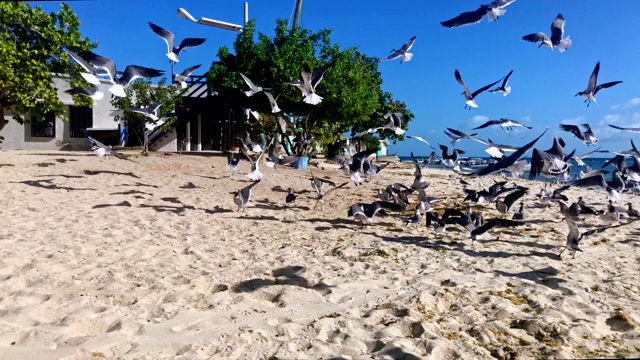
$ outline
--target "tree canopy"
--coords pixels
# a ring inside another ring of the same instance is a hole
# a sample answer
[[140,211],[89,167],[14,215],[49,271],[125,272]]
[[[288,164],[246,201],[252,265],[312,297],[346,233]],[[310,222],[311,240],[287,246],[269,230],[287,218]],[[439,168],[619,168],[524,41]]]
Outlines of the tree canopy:
[[[244,74],[258,86],[269,88],[283,112],[289,115],[298,131],[312,135],[319,144],[325,147],[341,139],[343,134],[351,130],[361,131],[371,127],[381,126],[388,122],[381,117],[390,110],[402,112],[406,118],[405,129],[413,116],[404,103],[394,100],[391,94],[382,90],[382,79],[378,69],[379,59],[366,56],[353,47],[342,49],[330,40],[331,30],[326,29],[315,32],[301,28],[288,29],[286,20],[277,20],[274,37],[270,37],[262,33],[256,35],[255,20],[251,20],[237,37],[233,45],[234,55],[225,45],[218,50],[218,61],[214,61],[208,74],[209,86],[233,106],[250,108],[263,114],[263,127],[275,128],[275,118],[266,95],[259,93],[248,98],[244,93],[248,88],[239,73]],[[325,73],[315,91],[324,99],[319,105],[310,105],[303,102],[301,92],[297,87],[285,83],[301,79],[302,70],[312,71],[321,67],[331,61],[336,61]],[[393,132],[385,130],[384,135],[391,140],[399,139]],[[254,128],[248,130],[255,133],[266,129]]]
[[[89,39],[82,37],[79,31],[80,21],[71,8],[62,2],[60,12],[47,14],[39,7],[32,8],[26,2],[0,2],[0,75],[0,114],[4,119],[5,109],[12,110],[14,120],[22,123],[31,119],[25,119],[24,115],[30,114],[32,119],[43,119],[46,113],[53,112],[60,116],[64,110],[63,105],[58,97],[56,88],[51,77],[51,73],[71,75],[71,86],[88,86],[79,75],[78,67],[71,65],[69,57],[65,54],[61,54],[61,46],[66,45],[70,48],[78,50],[90,50],[96,47],[98,43],[91,43]],[[91,107],[94,101],[87,97],[77,96],[73,98],[77,105]]]
[[157,114],[158,118],[163,120],[161,127],[167,129],[175,122],[177,118],[174,112],[181,99],[179,95],[181,92],[180,84],[174,84],[166,87],[167,77],[160,80],[156,87],[150,80],[142,79],[135,81],[125,88],[126,97],[112,97],[111,103],[116,109],[124,111],[122,117],[128,122],[128,131],[139,137],[143,146],[142,153],[146,154],[148,150],[148,133],[145,133],[146,125],[155,123],[152,119],[136,112],[126,111],[126,109],[147,107],[153,102],[158,102],[162,103],[158,110]]

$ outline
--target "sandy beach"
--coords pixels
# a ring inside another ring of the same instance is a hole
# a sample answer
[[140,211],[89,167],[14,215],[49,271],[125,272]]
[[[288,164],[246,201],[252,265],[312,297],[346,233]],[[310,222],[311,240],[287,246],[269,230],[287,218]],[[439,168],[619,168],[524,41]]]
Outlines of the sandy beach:
[[[534,200],[543,183],[517,179],[516,184],[531,187],[527,199],[527,225],[512,229],[497,229],[472,245],[467,230],[453,225],[441,236],[424,226],[404,226],[412,212],[376,217],[373,224],[362,228],[346,216],[351,203],[374,201],[375,190],[395,182],[411,184],[414,172],[409,164],[393,164],[362,186],[349,185],[329,195],[322,211],[313,209],[315,202],[307,170],[261,168],[265,178],[253,189],[253,205],[238,213],[231,193],[249,184],[249,164],[244,160],[232,176],[226,167],[226,157],[153,153],[149,157],[132,156],[130,162],[113,158],[101,161],[93,152],[0,151],[0,219],[0,359],[332,359],[505,359],[615,357],[640,357],[640,223],[590,236],[581,243],[584,251],[575,257],[567,250],[560,261],[556,255],[565,244],[568,231],[556,206],[544,209]],[[462,186],[452,171],[428,169],[428,195],[447,198],[433,207],[438,211],[463,202]],[[309,167],[315,175],[341,183],[350,178],[322,160],[311,159]],[[596,191],[570,188],[565,193],[573,203],[580,195],[597,209],[605,209],[607,196]],[[288,207],[284,201],[289,186],[299,195],[296,206]],[[594,216],[583,221],[582,231],[606,224]],[[621,208],[627,200],[640,209],[640,198],[626,193]],[[485,205],[485,218],[498,216],[494,206]],[[494,177],[480,179],[483,188],[492,185]]]

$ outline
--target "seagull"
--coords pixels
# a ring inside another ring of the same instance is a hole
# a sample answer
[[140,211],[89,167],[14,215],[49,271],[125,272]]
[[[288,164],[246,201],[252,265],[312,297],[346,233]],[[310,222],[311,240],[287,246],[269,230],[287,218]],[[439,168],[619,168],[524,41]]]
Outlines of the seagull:
[[494,158],[500,159],[505,156],[504,152],[513,152],[518,150],[518,147],[510,146],[509,145],[495,144],[491,139],[487,139],[487,141],[475,137],[471,137],[471,139],[481,143],[487,146],[485,150],[488,154]]
[[99,158],[108,158],[108,155],[113,155],[120,159],[125,160],[127,159],[125,155],[120,153],[113,150],[111,145],[108,146],[97,140],[89,136],[87,136],[90,141],[96,145],[94,151]]
[[501,118],[498,120],[491,120],[471,130],[476,130],[488,127],[494,125],[498,125],[506,132],[510,131],[514,127],[520,127],[528,129],[532,129],[533,128],[522,124],[518,121],[505,118]]
[[587,165],[586,167],[586,171],[580,171],[579,175],[579,179],[592,176],[601,174],[603,175],[609,173],[609,171],[603,170],[595,170],[591,168],[591,167]]
[[597,144],[599,140],[595,136],[589,124],[581,124],[585,129],[584,133],[581,131],[579,126],[575,125],[563,124],[558,125],[562,129],[560,130],[566,131],[571,133],[581,140],[587,145],[592,145]]
[[104,93],[99,90],[98,86],[91,83],[89,87],[84,87],[78,86],[65,91],[65,93],[72,95],[80,95],[87,96],[93,99],[95,106],[95,102],[100,100],[104,97]]
[[445,133],[451,140],[450,144],[453,146],[460,140],[463,139],[472,139],[472,137],[477,135],[477,133],[475,133],[467,135],[467,134],[455,129],[449,128],[446,129],[450,132],[444,131]]
[[459,166],[459,156],[460,154],[464,154],[464,151],[456,149],[455,148],[452,152],[450,156],[448,153],[448,147],[444,145],[439,145],[441,150],[442,150],[442,156],[441,154],[443,166],[444,165],[449,167],[453,167],[455,168]]
[[235,170],[241,159],[240,154],[236,152],[229,152],[227,155],[227,159],[228,163],[227,168],[233,173]]
[[621,217],[619,211],[616,206],[613,205],[612,200],[609,200],[609,202],[607,205],[607,211],[603,214],[600,216],[601,220],[612,223],[612,222],[616,222],[620,221]]
[[591,151],[580,156],[575,156],[574,154],[573,158],[576,162],[578,166],[584,166],[586,165],[583,160],[591,155],[596,152],[608,152],[606,151],[598,151],[602,148],[600,146],[598,149]]
[[622,127],[621,127],[614,125],[607,125],[609,126],[616,129],[620,130],[627,131],[635,133],[640,133],[640,128]]
[[[620,192],[615,188],[619,188],[619,181],[614,180],[607,182],[602,174],[592,176],[583,178],[572,182],[570,185],[580,187],[593,188],[601,191],[608,194],[608,200],[618,201],[621,199]],[[624,185],[624,182],[621,183]]]
[[174,73],[174,76],[176,80],[180,83],[182,89],[186,89],[187,87],[186,79],[189,78],[194,71],[201,67],[201,64],[200,64],[185,69],[181,74]]
[[272,113],[277,113],[281,111],[276,102],[276,101],[271,93],[267,91],[263,91],[263,92],[267,97],[269,101],[271,108]]
[[407,135],[406,137],[409,139],[414,139],[422,142],[428,145],[430,148],[435,149],[430,145],[428,141],[423,138],[419,136],[415,136]]
[[545,134],[547,130],[545,130],[541,135],[529,143],[521,147],[511,155],[507,156],[495,163],[488,164],[487,166],[474,173],[468,174],[466,175],[475,176],[483,176],[492,174],[506,169],[511,166],[523,156],[526,152],[530,150],[539,139]]
[[290,188],[289,187],[287,196],[285,198],[285,203],[289,204],[291,203],[295,203],[296,199],[296,195],[294,193],[292,188]]
[[344,165],[347,172],[350,173],[352,181],[357,184],[361,183],[363,180],[360,174],[363,173],[363,160],[369,156],[376,153],[379,150],[375,148],[374,149],[370,149],[356,153],[352,158],[352,161],[350,165]]
[[167,57],[173,62],[179,62],[178,58],[180,53],[184,50],[188,48],[193,48],[201,45],[207,40],[203,38],[187,38],[183,39],[179,46],[176,49],[175,44],[175,37],[173,33],[159,26],[149,22],[149,25],[153,32],[159,36],[166,42],[168,49]]
[[513,220],[524,220],[525,213],[524,210],[524,202],[520,202],[519,210],[515,213],[513,214],[512,219]]
[[236,139],[242,140],[240,141],[244,149],[249,150],[256,153],[261,153],[265,151],[267,147],[266,136],[262,132],[259,136],[260,138],[260,142],[253,142],[250,137],[250,134],[246,131],[241,131],[236,134]]
[[322,67],[312,72],[306,71],[302,71],[301,75],[303,79],[301,82],[300,80],[292,82],[286,84],[297,86],[302,92],[303,96],[303,101],[308,104],[315,105],[319,104],[323,99],[323,98],[317,95],[315,91],[317,86],[322,79],[326,70],[332,66],[336,62],[333,60],[328,63]]
[[544,33],[540,32],[526,35],[522,37],[523,40],[534,43],[540,43],[539,47],[546,46],[552,48],[557,47],[561,53],[565,52],[571,45],[571,39],[568,37],[563,39],[565,20],[562,14],[559,13],[551,25],[551,39]]
[[83,51],[80,55],[84,60],[99,69],[105,69],[113,86],[108,89],[113,95],[120,97],[125,97],[124,88],[128,86],[130,83],[139,78],[152,78],[160,76],[164,74],[164,71],[135,65],[128,65],[122,75],[117,77],[116,63],[108,58],[94,53],[90,51]]
[[579,96],[585,98],[585,102],[587,102],[587,108],[593,100],[597,104],[595,97],[596,93],[601,90],[607,88],[611,87],[623,82],[621,81],[613,81],[598,85],[597,83],[597,79],[600,67],[600,62],[598,61],[589,79],[588,86],[584,91],[579,92],[574,96]]
[[496,209],[502,214],[506,214],[514,203],[518,200],[528,192],[528,188],[520,188],[510,193],[502,200],[496,200]]
[[628,208],[627,209],[627,213],[629,217],[640,218],[640,212],[637,210],[633,208],[632,203],[628,202],[627,204]]
[[[317,195],[316,202],[314,209],[316,209],[317,208],[319,203],[322,203],[324,206],[324,201],[327,195],[334,191],[334,190],[342,188],[348,184],[349,182],[347,181],[340,185],[335,187],[328,190],[323,194],[321,190],[322,189],[316,188]],[[321,208],[322,210],[322,205]]]
[[623,226],[633,223],[638,220],[633,220],[625,223],[614,225],[601,227],[587,231],[581,234],[574,221],[566,220],[569,229],[569,233],[567,236],[567,241],[566,246],[562,249],[558,255],[558,258],[560,258],[562,253],[568,248],[574,249],[574,258],[577,251],[583,252],[579,245],[581,240],[586,237],[591,235],[600,233],[606,230]]
[[441,22],[441,25],[448,28],[453,28],[473,24],[479,23],[486,14],[489,22],[496,20],[506,12],[504,8],[516,0],[497,0],[487,4],[483,4],[476,10],[462,13],[454,18]]
[[580,211],[580,214],[599,215],[603,214],[605,212],[601,210],[600,211],[596,210],[588,205],[586,203],[581,196],[580,196],[577,203],[579,207]]
[[429,186],[427,179],[423,176],[422,171],[418,162],[415,158],[412,151],[411,153],[410,151],[411,158],[413,162],[415,167],[414,176],[414,181],[410,188],[416,190],[423,189]]
[[148,106],[144,107],[140,107],[128,108],[124,110],[127,111],[136,113],[141,114],[155,122],[160,118],[156,115],[157,111],[163,103],[161,102],[153,102]]
[[326,179],[322,179],[314,176],[310,169],[311,179],[311,184],[313,188],[316,192],[320,192],[322,188],[325,183],[331,185],[335,187],[336,185],[335,183],[331,181]]
[[[86,73],[83,72],[79,74],[89,83],[96,86],[101,84],[98,78],[95,76],[99,74],[99,69],[95,67],[87,62],[80,56],[74,52],[70,50],[64,45],[60,48],[72,59],[86,71]],[[93,100],[99,100],[98,98]]]
[[246,96],[249,97],[264,90],[271,90],[270,88],[264,89],[261,87],[256,86],[247,76],[242,73],[240,73],[241,76],[244,80],[246,84],[250,87],[250,91],[245,91]]
[[275,150],[275,145],[270,145],[268,151],[268,155],[266,161],[267,166],[274,169],[278,165],[286,166],[287,165],[292,165],[295,161],[299,159],[299,155],[291,155],[281,158],[276,155]]
[[[265,153],[264,151],[260,152],[260,153],[255,160],[247,153],[246,152],[244,148],[241,148],[242,153],[248,158],[251,163],[251,172],[246,176],[250,179],[256,181],[256,180],[260,180],[263,176],[263,175],[259,170],[259,164],[261,159]],[[271,143],[270,141],[269,146]]]
[[470,232],[470,236],[472,240],[478,240],[482,239],[484,233],[493,228],[497,226],[500,227],[511,227],[520,226],[525,224],[524,222],[507,219],[496,218],[492,219],[486,221],[482,226],[476,228]]
[[383,118],[389,120],[389,123],[382,128],[387,129],[394,131],[397,136],[403,134],[407,131],[401,128],[404,118],[404,114],[397,112],[390,113],[384,114]]
[[531,161],[531,167],[529,173],[529,179],[532,180],[539,175],[549,176],[552,177],[561,176],[569,171],[571,165],[570,160],[573,155],[569,156],[566,156],[563,148],[565,145],[564,139],[557,137],[555,137],[551,148],[545,151],[534,149]]
[[502,84],[496,88],[489,91],[493,93],[500,92],[502,92],[504,97],[510,94],[511,90],[511,86],[508,86],[508,81],[513,72],[513,70],[511,70],[506,76],[503,80]]
[[243,213],[250,199],[252,192],[252,188],[258,184],[260,181],[259,179],[251,184],[241,189],[236,192],[233,199],[235,204],[238,206],[238,211],[241,209]]
[[366,157],[363,161],[363,173],[366,177],[370,177],[375,175],[379,173],[390,164],[388,163],[381,165],[374,164],[367,158]]
[[466,102],[465,108],[476,108],[479,106],[475,102],[475,97],[497,84],[501,79],[483,87],[479,89],[472,93],[470,91],[463,81],[460,74],[457,68],[454,73],[455,77],[457,81],[462,87],[464,91],[461,94],[465,96]]
[[373,222],[373,217],[380,211],[389,210],[398,211],[402,211],[406,208],[402,206],[393,202],[385,201],[377,201],[370,204],[361,203],[352,205],[348,211],[347,216],[354,217],[356,221],[363,223],[369,223]]
[[383,61],[392,60],[396,59],[401,57],[401,63],[411,61],[413,54],[408,52],[412,47],[415,41],[416,36],[414,36],[406,42],[400,49],[392,49],[390,55],[383,59]]

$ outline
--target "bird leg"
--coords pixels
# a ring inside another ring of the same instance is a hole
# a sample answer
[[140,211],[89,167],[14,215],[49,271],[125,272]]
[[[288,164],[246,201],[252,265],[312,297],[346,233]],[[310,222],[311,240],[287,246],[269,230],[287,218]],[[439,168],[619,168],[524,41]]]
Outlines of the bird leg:
[[[561,259],[561,254],[566,250],[566,246],[565,248],[564,246],[558,255],[558,259]],[[575,257],[575,254],[574,255]]]

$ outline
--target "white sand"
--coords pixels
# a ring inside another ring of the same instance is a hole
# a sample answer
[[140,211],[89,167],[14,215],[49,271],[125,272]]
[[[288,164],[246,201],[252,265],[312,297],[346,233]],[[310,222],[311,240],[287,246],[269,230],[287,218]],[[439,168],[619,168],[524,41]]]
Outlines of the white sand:
[[[569,250],[558,260],[559,246],[565,245],[567,229],[556,208],[534,208],[534,199],[542,184],[518,179],[518,183],[530,187],[527,218],[538,220],[516,230],[499,230],[472,245],[465,230],[453,225],[439,238],[423,224],[405,229],[403,216],[376,217],[374,224],[363,229],[346,216],[350,203],[374,201],[374,189],[393,182],[412,183],[412,170],[403,165],[392,165],[365,186],[350,185],[329,195],[323,211],[315,211],[308,172],[292,169],[263,169],[264,179],[254,189],[254,206],[238,214],[230,193],[248,184],[249,165],[244,160],[236,174],[230,177],[223,157],[154,154],[127,161],[112,159],[101,161],[90,152],[0,152],[0,170],[1,217],[0,235],[0,359],[80,359],[97,358],[156,359],[160,358],[197,359],[222,358],[241,359],[416,358],[449,359],[567,358],[640,356],[640,223],[588,237],[574,260]],[[462,202],[462,187],[451,172],[429,170],[431,195],[449,198],[435,209]],[[573,202],[580,195],[599,209],[605,206],[606,196],[594,191],[571,189],[565,193]],[[291,187],[299,193],[297,208],[284,206],[285,191],[274,191],[275,186]],[[336,183],[349,180],[342,172],[311,167],[317,176],[329,175]],[[597,218],[587,218],[584,229],[604,225]],[[487,207],[485,218],[497,215],[495,208]],[[640,209],[640,198],[626,195]],[[492,184],[492,179],[482,179],[483,187]],[[40,168],[36,163],[54,164]]]

